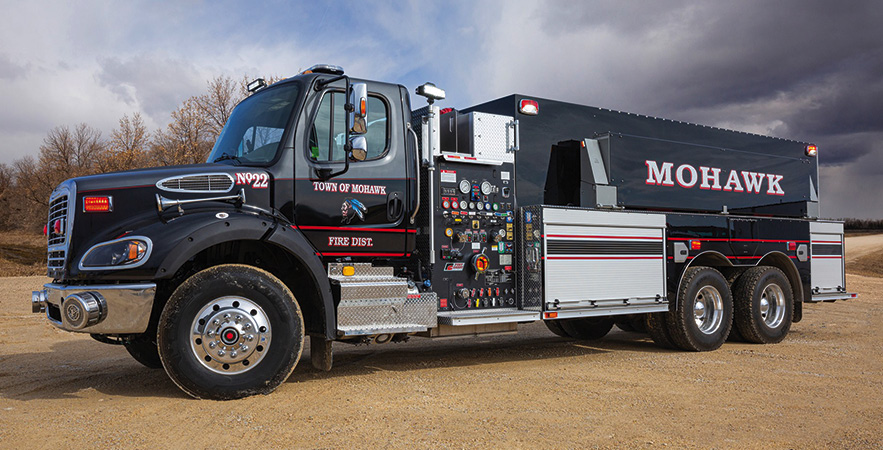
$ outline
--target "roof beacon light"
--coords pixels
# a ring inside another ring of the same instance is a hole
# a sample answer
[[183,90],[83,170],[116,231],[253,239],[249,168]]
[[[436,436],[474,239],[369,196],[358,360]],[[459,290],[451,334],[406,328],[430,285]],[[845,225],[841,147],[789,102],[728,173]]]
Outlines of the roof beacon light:
[[302,72],[302,74],[321,73],[335,75],[344,75],[344,69],[340,66],[328,64],[317,64]]
[[805,151],[806,156],[813,157],[817,156],[817,146],[815,145],[807,145]]
[[537,101],[528,99],[522,99],[519,103],[519,110],[522,114],[529,115],[538,115],[539,111],[539,106]]
[[444,99],[446,94],[444,90],[439,88],[432,83],[428,82],[416,88],[416,94],[427,98],[429,103],[432,104],[435,100],[439,100]]
[[266,81],[262,78],[258,78],[247,84],[247,90],[249,93],[253,93],[267,86]]

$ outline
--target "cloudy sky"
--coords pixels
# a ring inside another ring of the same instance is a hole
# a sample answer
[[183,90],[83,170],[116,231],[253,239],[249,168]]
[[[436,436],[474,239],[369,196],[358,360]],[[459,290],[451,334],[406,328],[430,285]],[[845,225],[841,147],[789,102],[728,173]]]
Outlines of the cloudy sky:
[[583,1],[307,2],[287,1],[61,2],[0,0],[4,13],[0,19],[0,164],[36,153],[48,129],[85,122],[109,134],[123,114],[140,112],[151,130],[167,125],[170,112],[189,96],[202,93],[209,78],[224,74],[239,78],[246,74],[289,76],[318,62],[342,65],[353,76],[401,83],[411,88],[430,80],[449,92],[444,105],[461,108],[516,92],[816,143],[820,147],[822,214],[828,217],[883,218],[883,31],[883,1],[692,1]]

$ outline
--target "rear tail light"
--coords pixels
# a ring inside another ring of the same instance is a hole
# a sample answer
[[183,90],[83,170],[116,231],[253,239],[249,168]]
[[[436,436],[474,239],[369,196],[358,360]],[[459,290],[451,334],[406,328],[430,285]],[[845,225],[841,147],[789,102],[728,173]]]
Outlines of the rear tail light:
[[84,197],[83,202],[83,212],[108,212],[112,211],[112,196],[92,196],[90,197]]
[[522,114],[529,115],[538,115],[539,110],[539,106],[537,101],[528,99],[521,99],[519,106],[519,110]]

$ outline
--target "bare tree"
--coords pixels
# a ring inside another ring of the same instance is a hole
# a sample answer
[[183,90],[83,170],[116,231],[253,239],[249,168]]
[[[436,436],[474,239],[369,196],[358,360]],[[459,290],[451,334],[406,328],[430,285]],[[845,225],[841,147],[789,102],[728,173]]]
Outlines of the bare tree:
[[98,157],[104,151],[105,145],[101,138],[101,132],[82,122],[72,130],[66,126],[55,127],[48,132],[40,149],[39,164],[48,177],[59,182],[67,178],[79,176],[91,173]]
[[191,97],[172,113],[172,121],[165,131],[159,131],[155,134],[151,150],[151,156],[157,164],[164,165],[191,164],[204,162],[213,145],[215,137],[212,133],[208,121],[201,111],[197,101],[196,97]]
[[112,131],[110,139],[107,144],[107,149],[98,159],[98,172],[104,172],[126,170],[143,167],[148,164],[147,154],[149,143],[149,134],[140,114],[136,112],[131,118],[126,114],[120,119],[118,128]]
[[195,98],[199,110],[203,115],[210,131],[213,136],[213,140],[217,138],[230,116],[235,106],[244,98],[241,87],[231,78],[227,76],[219,76],[208,82],[208,92]]

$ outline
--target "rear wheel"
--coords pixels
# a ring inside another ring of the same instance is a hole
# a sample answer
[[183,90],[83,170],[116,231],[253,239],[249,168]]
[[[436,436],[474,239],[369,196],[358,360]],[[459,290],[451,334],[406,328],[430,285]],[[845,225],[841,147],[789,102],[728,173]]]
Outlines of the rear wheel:
[[568,335],[576,339],[583,340],[596,340],[604,337],[612,328],[614,323],[613,319],[606,317],[589,317],[587,318],[570,319],[561,322],[561,326]]
[[794,297],[791,287],[784,273],[778,268],[765,266],[750,268],[738,279],[733,288],[734,302],[734,315],[735,325],[742,337],[747,341],[755,343],[779,343],[787,336],[792,322]]
[[300,309],[290,290],[277,278],[268,272],[246,265],[220,265],[199,272],[188,279],[175,290],[160,316],[158,339],[159,353],[163,366],[170,377],[180,388],[193,397],[224,400],[269,393],[285,381],[293,370],[301,354],[304,340],[304,327]]
[[550,331],[557,335],[561,337],[567,338],[571,338],[563,328],[561,324],[562,320],[543,320],[544,323]]
[[671,338],[666,321],[668,313],[653,313],[644,315],[645,328],[653,341],[659,346],[668,349],[676,349],[678,348]]
[[666,318],[671,339],[681,349],[691,351],[710,351],[719,348],[726,340],[732,326],[733,308],[732,296],[726,280],[720,272],[710,267],[697,267],[687,269],[681,282],[676,305]]

